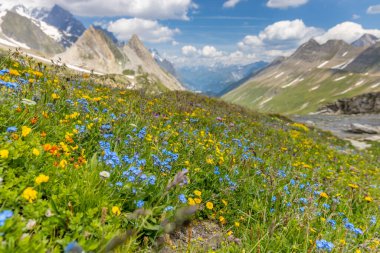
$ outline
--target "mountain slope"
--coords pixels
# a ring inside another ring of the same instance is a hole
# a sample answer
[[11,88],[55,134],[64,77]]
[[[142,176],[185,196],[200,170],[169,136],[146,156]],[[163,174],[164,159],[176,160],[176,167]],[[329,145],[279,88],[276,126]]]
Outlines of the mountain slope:
[[55,54],[63,51],[63,47],[56,41],[50,37],[44,32],[35,24],[31,20],[12,11],[6,11],[5,15],[1,17],[1,30],[4,35],[20,43],[22,43],[33,49],[49,54]]
[[126,70],[136,72],[144,72],[157,79],[166,87],[170,89],[183,89],[180,83],[171,75],[159,67],[150,53],[136,35],[132,36],[128,44],[121,48],[109,37],[102,31],[91,26],[90,28],[86,30],[82,36],[65,52],[56,56],[56,58],[61,58],[64,63],[75,65],[85,68],[95,70],[99,72],[106,73],[122,74]]
[[372,72],[373,73],[380,73],[380,42],[378,42],[369,47],[364,51],[353,61],[349,64],[348,65],[345,69],[347,71],[358,73]]
[[[259,73],[236,89],[231,91],[222,97],[223,99],[258,110],[262,111],[291,114],[307,113],[315,111],[323,104],[327,102],[331,102],[347,96],[354,96],[363,93],[380,90],[380,77],[379,73],[375,73],[376,67],[372,73],[353,73],[347,67],[357,59],[360,59],[361,52],[364,54],[362,58],[368,57],[368,54],[374,54],[377,47],[373,46],[367,49],[355,47],[339,40],[331,40],[321,45],[314,40],[310,40],[295,51],[295,53],[289,57],[270,65]],[[372,64],[380,61],[378,57],[374,56]]]
[[366,47],[374,45],[379,39],[375,36],[371,34],[365,34],[357,40],[350,44],[356,47]]

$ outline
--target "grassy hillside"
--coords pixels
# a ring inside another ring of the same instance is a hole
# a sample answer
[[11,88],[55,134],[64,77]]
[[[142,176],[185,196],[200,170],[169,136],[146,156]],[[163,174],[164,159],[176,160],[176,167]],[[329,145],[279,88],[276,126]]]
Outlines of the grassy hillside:
[[[380,252],[379,229],[380,179],[379,148],[362,154],[331,135],[293,123],[279,116],[258,114],[217,100],[185,92],[168,92],[157,95],[106,87],[96,83],[87,76],[68,78],[57,73],[55,67],[46,67],[18,58],[1,57],[0,62],[0,241],[0,252],[82,252],[150,252],[164,246],[170,252],[252,252]],[[199,233],[211,229],[211,233],[220,235],[212,250],[207,233]],[[177,228],[185,231],[182,240],[172,235]]]
[[306,114],[312,112],[316,112],[321,106],[341,98],[351,97],[368,92],[380,91],[380,77],[363,74],[353,74],[342,72],[333,72],[330,70],[320,69],[316,69],[311,72],[306,74],[302,79],[297,79],[298,77],[291,74],[288,76],[276,79],[272,76],[265,79],[251,80],[234,90],[223,96],[224,100],[263,112],[290,114]]

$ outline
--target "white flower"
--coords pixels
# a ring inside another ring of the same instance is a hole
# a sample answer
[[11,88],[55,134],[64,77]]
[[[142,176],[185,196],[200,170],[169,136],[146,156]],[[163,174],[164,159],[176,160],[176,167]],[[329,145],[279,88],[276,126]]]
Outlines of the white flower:
[[100,177],[103,179],[108,179],[110,177],[110,173],[107,171],[103,171],[99,173]]
[[32,100],[26,99],[22,99],[21,103],[22,102],[24,104],[33,106],[36,105],[36,102]]
[[35,227],[37,223],[36,220],[32,219],[29,219],[27,225],[26,223],[26,228],[27,230],[31,230]]
[[52,211],[49,209],[45,212],[45,216],[48,217],[52,217],[53,215]]

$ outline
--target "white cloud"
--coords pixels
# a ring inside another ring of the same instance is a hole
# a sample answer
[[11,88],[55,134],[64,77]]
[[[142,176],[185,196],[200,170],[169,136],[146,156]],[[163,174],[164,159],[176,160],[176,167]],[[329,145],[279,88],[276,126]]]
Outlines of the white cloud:
[[267,3],[267,7],[273,8],[277,8],[284,9],[291,7],[298,7],[307,3],[309,1],[307,0],[269,0]]
[[224,54],[220,51],[219,51],[213,46],[211,46],[207,45],[203,47],[201,51],[201,54],[203,57],[212,58],[218,57],[223,55]]
[[188,56],[193,56],[198,54],[198,51],[194,46],[188,45],[184,46],[183,46],[181,50],[183,55]]
[[359,38],[366,33],[372,34],[380,38],[380,30],[376,29],[366,29],[362,27],[362,25],[352,22],[344,22],[342,23],[337,25],[331,28],[325,33],[322,35],[315,38],[319,43],[323,43],[327,41],[327,40],[336,39],[343,40],[347,42],[347,43],[351,43]]
[[197,8],[197,5],[190,0],[167,0],[163,1],[151,0],[127,0],[123,1],[119,0],[45,0],[27,0],[29,1],[21,0],[0,0],[1,7],[13,6],[17,4],[22,4],[26,6],[37,7],[51,7],[55,4],[57,4],[75,14],[73,15],[94,17],[95,16],[128,16],[149,19],[178,19],[187,20],[189,10]]
[[107,28],[110,32],[114,33],[117,38],[122,41],[128,41],[133,34],[137,34],[141,39],[148,42],[157,43],[173,41],[173,36],[181,31],[177,29],[171,29],[165,26],[163,26],[156,21],[135,18],[129,19],[123,18],[109,23]]
[[370,14],[380,14],[380,5],[372,5],[374,6],[369,6],[368,10],[367,8],[367,13]]
[[276,48],[274,49],[283,48],[287,49],[289,48],[293,48],[305,42],[314,36],[322,34],[324,30],[314,27],[307,27],[301,19],[295,19],[297,20],[289,21],[291,20],[280,21],[268,26],[262,31],[257,35],[248,35],[237,45],[242,49],[255,49],[264,47],[265,48]]
[[354,14],[352,16],[353,21],[354,20],[356,20],[360,18],[360,15]]
[[240,1],[241,0],[230,0],[226,1],[223,5],[224,8],[232,8],[236,6]]

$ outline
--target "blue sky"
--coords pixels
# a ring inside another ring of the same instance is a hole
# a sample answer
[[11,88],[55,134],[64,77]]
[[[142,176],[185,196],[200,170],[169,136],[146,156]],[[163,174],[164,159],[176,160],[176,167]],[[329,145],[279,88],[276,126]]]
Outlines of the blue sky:
[[[290,54],[300,45],[315,36],[318,42],[322,43],[329,39],[341,39],[351,42],[365,33],[372,33],[380,37],[380,0],[374,0],[159,0],[29,0],[28,5],[48,7],[57,4],[70,11],[87,26],[95,23],[102,26],[111,31],[121,40],[127,41],[133,33],[137,33],[147,46],[158,49],[162,55],[179,65],[210,65],[220,63],[248,63],[261,60],[269,61],[278,56]],[[20,0],[11,0],[25,2]]]

